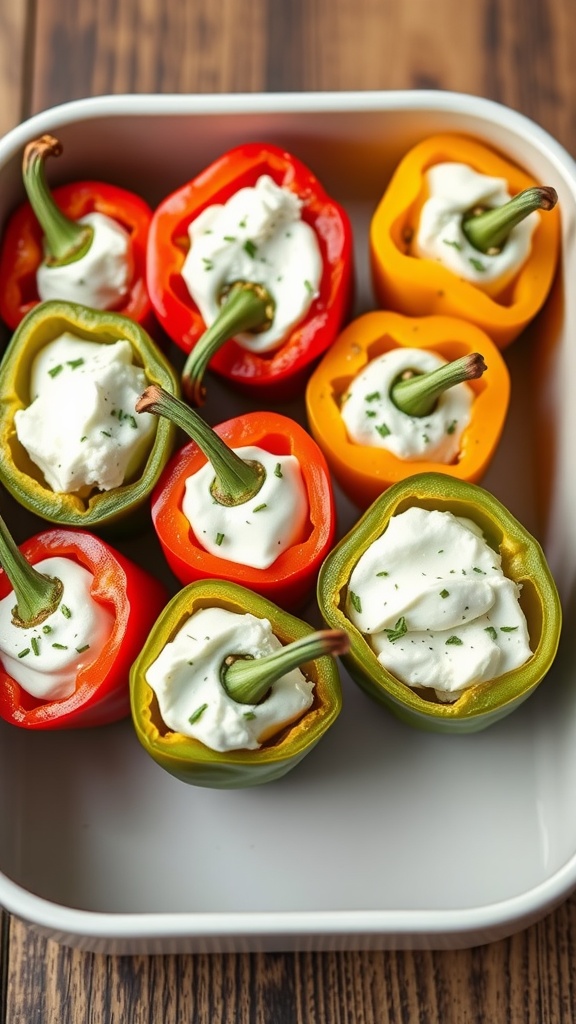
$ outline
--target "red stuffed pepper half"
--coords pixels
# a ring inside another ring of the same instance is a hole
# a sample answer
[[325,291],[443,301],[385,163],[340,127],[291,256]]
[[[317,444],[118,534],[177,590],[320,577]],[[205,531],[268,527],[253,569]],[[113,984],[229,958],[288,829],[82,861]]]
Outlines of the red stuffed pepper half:
[[312,366],[336,337],[348,313],[352,294],[353,270],[351,225],[343,208],[328,196],[313,173],[295,157],[272,144],[250,143],[229,151],[195,178],[166,198],[158,207],[152,220],[147,253],[147,284],[154,311],[167,333],[189,356],[183,375],[183,393],[197,405],[203,398],[203,374],[207,366],[246,393],[281,401],[300,392]]
[[96,536],[82,531],[55,529],[36,535],[18,549],[0,519],[0,560],[5,568],[0,573],[0,717],[11,724],[33,730],[50,730],[105,725],[129,715],[129,672],[168,596],[163,585]]
[[312,594],[321,563],[331,548],[335,532],[334,500],[327,464],[314,439],[298,424],[282,414],[258,411],[247,413],[211,428],[196,411],[154,384],[145,390],[136,406],[137,411],[166,416],[194,438],[169,461],[152,495],[152,520],[166,558],[176,577],[184,584],[204,579],[220,579],[237,583],[289,609],[298,607]]

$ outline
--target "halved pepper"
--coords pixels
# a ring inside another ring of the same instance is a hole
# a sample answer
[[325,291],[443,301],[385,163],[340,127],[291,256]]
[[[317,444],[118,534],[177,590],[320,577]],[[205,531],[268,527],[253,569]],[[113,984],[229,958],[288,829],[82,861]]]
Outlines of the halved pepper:
[[129,234],[129,284],[127,292],[114,303],[114,308],[135,321],[147,325],[152,322],[152,309],[145,282],[146,247],[152,211],[148,204],[135,193],[111,184],[90,180],[74,182],[55,188],[50,195],[44,177],[44,162],[47,156],[58,156],[63,151],[60,142],[51,136],[44,136],[26,146],[24,162],[24,181],[32,199],[19,206],[10,217],[4,230],[0,256],[0,315],[10,328],[15,329],[27,313],[41,301],[36,282],[36,273],[45,256],[45,239],[54,241],[50,251],[57,247],[59,262],[72,261],[85,245],[79,219],[91,213],[104,214]]
[[[125,717],[130,713],[128,673],[131,665],[146,639],[150,628],[169,598],[165,587],[148,573],[93,534],[78,530],[52,529],[34,536],[17,549],[1,522],[1,561],[6,569],[0,571],[0,598],[5,598],[14,589],[18,600],[12,614],[20,619],[19,626],[34,623],[42,639],[32,643],[34,650],[23,649],[19,657],[26,655],[32,663],[39,644],[51,644],[50,626],[42,630],[42,622],[59,604],[58,579],[28,568],[46,559],[63,558],[79,564],[94,576],[90,591],[92,599],[112,614],[112,632],[95,660],[90,658],[78,670],[74,692],[63,699],[41,700],[31,695],[0,666],[0,717],[11,724],[33,730],[52,730],[105,725]],[[77,612],[61,604],[61,609],[68,618]]]
[[40,304],[29,312],[13,336],[0,366],[0,480],[17,501],[42,518],[63,525],[94,529],[115,526],[127,516],[133,514],[146,503],[172,451],[176,430],[168,421],[159,423],[149,455],[138,477],[108,491],[96,491],[85,499],[74,493],[55,492],[51,490],[17,438],[14,423],[15,412],[30,405],[30,368],[33,360],[43,347],[66,331],[81,339],[107,345],[124,339],[131,344],[134,363],[143,368],[150,383],[158,383],[172,393],[179,394],[179,383],[172,367],[143,328],[130,319],[117,313],[90,309],[73,303],[52,301]]
[[[339,715],[342,703],[341,685],[337,665],[332,658],[309,655],[301,669],[314,684],[314,703],[300,718],[263,743],[259,749],[212,750],[197,739],[169,730],[162,721],[154,692],[146,680],[146,671],[189,617],[200,608],[219,607],[240,614],[248,612],[271,623],[272,631],[284,645],[317,637],[312,627],[284,611],[268,600],[234,583],[215,580],[193,582],[177,594],[163,611],[131,670],[130,685],[133,724],[139,740],[146,752],[164,769],[182,781],[199,786],[218,788],[238,788],[258,785],[278,779],[294,767],[319,741]],[[333,647],[334,653],[348,645],[344,635],[338,642],[345,641],[342,648]],[[243,652],[229,651],[233,657]],[[258,659],[249,664],[257,665]]]
[[[453,733],[467,733],[484,729],[513,711],[532,693],[549,670],[555,657],[561,629],[562,613],[556,586],[539,543],[494,496],[479,486],[434,473],[416,475],[395,485],[377,499],[359,521],[332,551],[323,564],[318,581],[318,600],[324,620],[330,627],[348,630],[351,641],[350,652],[343,656],[343,662],[357,684],[369,695],[410,725],[430,731]],[[345,612],[350,577],[360,557],[385,531],[392,517],[413,506],[429,510],[447,511],[470,520],[480,527],[489,546],[501,554],[503,574],[521,586],[520,605],[527,619],[532,655],[526,663],[494,679],[470,686],[452,703],[434,702],[425,698],[391,674],[380,662],[366,638],[352,623]]]
[[437,261],[412,255],[410,249],[422,205],[427,197],[424,176],[429,167],[446,162],[464,163],[479,173],[506,179],[512,197],[537,184],[528,174],[487,146],[467,136],[444,134],[425,139],[408,152],[398,166],[373,216],[370,227],[370,248],[373,283],[380,305],[384,308],[415,316],[442,314],[456,316],[474,323],[486,332],[500,349],[512,342],[534,317],[544,303],[552,284],[559,255],[559,219],[557,207],[542,215],[533,236],[530,254],[516,276],[500,295],[491,297],[473,283],[462,279]]
[[[321,251],[323,270],[319,290],[306,315],[275,351],[261,354],[244,349],[232,338],[243,330],[254,330],[269,318],[269,301],[261,300],[251,287],[240,294],[233,288],[229,298],[251,301],[256,308],[256,321],[251,320],[254,310],[242,308],[239,319],[227,324],[227,333],[219,336],[216,350],[210,354],[210,368],[237,388],[251,395],[282,400],[297,395],[302,389],[312,366],[335,338],[349,310],[352,295],[353,275],[351,225],[343,208],[328,196],[313,173],[294,156],[275,146],[261,143],[250,143],[228,151],[200,174],[161,202],[154,213],[149,236],[147,262],[147,285],[156,316],[170,337],[187,353],[194,349],[207,327],[182,278],[181,270],[189,247],[188,226],[206,207],[225,202],[242,188],[255,185],[260,176],[269,175],[276,184],[294,192],[302,202],[302,219],[314,229]],[[202,390],[203,363],[194,373],[184,370],[184,392],[199,400]]]
[[[360,507],[367,508],[388,486],[416,473],[434,471],[459,479],[476,482],[486,470],[499,440],[507,415],[510,391],[509,372],[500,353],[485,333],[473,325],[457,318],[437,316],[410,318],[397,313],[376,311],[365,314],[349,324],[323,358],[311,377],[306,390],[307,415],[311,431],[326,456],[330,469],[347,496]],[[487,368],[480,378],[467,381],[474,392],[471,420],[464,433],[458,460],[447,464],[422,460],[410,461],[402,459],[384,448],[354,443],[349,437],[340,410],[342,400],[353,379],[374,359],[396,348],[412,348],[435,352],[449,362],[460,360],[477,352],[484,358]]]
[[[303,603],[314,589],[317,573],[332,544],[335,533],[335,508],[329,473],[324,457],[313,439],[298,423],[281,414],[267,411],[249,412],[211,428],[186,404],[151,386],[137,404],[137,409],[169,417],[195,439],[175,453],[166,467],[152,495],[152,520],[166,559],[175,576],[185,585],[197,580],[216,578],[238,583],[288,608],[293,608]],[[182,508],[187,480],[209,462],[214,469],[214,481],[210,489],[214,502],[225,506],[236,505],[246,509],[246,515],[263,508],[257,496],[263,478],[262,467],[239,457],[233,450],[251,446],[262,449],[276,456],[292,455],[298,460],[308,502],[308,512],[302,536],[285,550],[266,568],[253,567],[208,551],[197,538]]]

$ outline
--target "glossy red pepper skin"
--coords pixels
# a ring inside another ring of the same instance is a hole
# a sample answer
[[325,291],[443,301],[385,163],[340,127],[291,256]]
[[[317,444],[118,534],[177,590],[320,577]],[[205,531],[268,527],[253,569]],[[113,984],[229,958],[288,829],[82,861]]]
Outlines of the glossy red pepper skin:
[[209,553],[198,542],[181,508],[187,479],[207,462],[206,458],[194,442],[187,443],[166,466],[152,496],[152,520],[166,559],[176,577],[184,584],[206,579],[218,579],[237,583],[273,601],[286,609],[293,609],[303,604],[313,591],[320,566],[332,545],[335,533],[334,499],[327,465],[323,455],[315,442],[300,425],[280,414],[269,412],[251,412],[217,425],[214,429],[232,448],[255,445],[278,455],[293,455],[298,458],[309,503],[309,528],[306,536],[288,549],[267,569],[256,569]]
[[[116,186],[94,181],[81,181],[60,186],[52,190],[53,200],[70,219],[76,220],[89,213],[96,212],[107,215],[130,233],[131,284],[128,295],[115,307],[116,311],[149,328],[154,323],[152,309],[145,282],[146,245],[153,212],[147,203],[136,194]],[[43,258],[42,229],[30,204],[26,202],[17,208],[8,221],[4,230],[0,259],[0,316],[10,328],[15,329],[27,313],[40,302],[36,284],[36,271]]]
[[[0,667],[0,717],[11,724],[31,730],[51,730],[106,725],[130,714],[129,675],[131,666],[147,639],[150,629],[168,600],[168,593],[160,582],[94,535],[82,531],[54,529],[36,535],[19,547],[31,565],[50,557],[67,557],[77,562],[94,575],[92,591],[95,600],[113,612],[114,622],[111,636],[98,658],[79,672],[75,692],[69,697],[61,700],[44,702],[31,696]],[[13,590],[6,574],[0,569],[0,599],[5,597]]]
[[313,173],[294,156],[271,144],[250,143],[229,151],[195,178],[166,198],[155,211],[150,230],[147,255],[147,286],[157,319],[176,344],[188,353],[204,333],[206,326],[180,274],[188,247],[188,225],[208,205],[225,202],[242,187],[253,186],[261,175],[268,174],[277,184],[293,190],[303,202],[301,217],[314,229],[320,246],[324,266],[319,295],[302,321],[275,352],[263,355],[244,350],[233,340],[227,342],[211,360],[210,368],[243,392],[255,396],[281,401],[300,394],[312,367],[338,334],[350,310],[353,281],[353,251],[351,226],[345,210],[328,196]]

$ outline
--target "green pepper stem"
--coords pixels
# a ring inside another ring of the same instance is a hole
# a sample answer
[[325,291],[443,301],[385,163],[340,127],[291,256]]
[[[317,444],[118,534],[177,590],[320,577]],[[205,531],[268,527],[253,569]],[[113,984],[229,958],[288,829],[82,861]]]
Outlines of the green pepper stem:
[[219,314],[209,328],[205,331],[188,356],[182,374],[182,387],[185,397],[196,406],[202,405],[205,399],[205,389],[203,385],[203,377],[210,360],[224,343],[243,331],[267,330],[272,322],[274,314],[274,302],[269,292],[262,285],[247,281],[237,281],[232,285],[225,298]]
[[51,135],[44,135],[39,139],[32,141],[25,147],[23,161],[23,183],[35,215],[43,230],[47,262],[51,265],[65,265],[82,257],[90,247],[93,237],[93,228],[70,219],[57,206],[48,188],[45,173],[45,161],[48,156],[59,156],[63,150],[60,142]]
[[419,373],[398,381],[393,385],[390,393],[393,402],[402,412],[415,417],[424,417],[432,413],[441,394],[457,384],[480,377],[487,368],[482,355],[478,353],[473,353],[446,364],[431,372]]
[[347,633],[339,630],[322,630],[310,634],[284,646],[271,654],[258,658],[247,658],[231,655],[224,663],[222,675],[223,684],[229,696],[239,703],[246,704],[255,704],[263,698],[272,684],[289,672],[305,663],[326,655],[339,656],[349,651],[350,641]]
[[47,576],[37,571],[27,560],[19,549],[7,528],[5,521],[0,515],[0,563],[13,588],[16,598],[16,604],[12,611],[12,621],[14,625],[24,628],[29,628],[38,624],[55,611],[59,604],[63,593],[63,584],[58,578]]
[[258,493],[265,479],[265,470],[259,462],[242,460],[201,417],[197,412],[159,386],[151,385],[142,393],[135,406],[137,413],[147,412],[163,416],[184,430],[196,443],[213,467],[216,478],[211,488],[212,496],[221,504],[232,506],[241,504],[251,499]]
[[486,254],[497,254],[504,246],[512,229],[535,210],[549,211],[557,204],[557,192],[551,187],[531,187],[519,193],[506,203],[500,206],[467,216],[462,220],[462,229],[468,241],[479,251]]

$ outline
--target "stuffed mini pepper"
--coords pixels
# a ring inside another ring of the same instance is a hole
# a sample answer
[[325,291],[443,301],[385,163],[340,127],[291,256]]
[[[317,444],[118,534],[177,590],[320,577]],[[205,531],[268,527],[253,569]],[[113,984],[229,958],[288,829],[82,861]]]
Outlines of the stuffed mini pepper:
[[334,658],[348,649],[348,635],[341,631],[316,631],[267,600],[235,584],[209,580],[191,584],[174,597],[161,615],[130,673],[132,718],[138,738],[146,751],[160,766],[186,783],[213,788],[236,788],[257,785],[277,779],[293,768],[316,744],[339,715],[342,700],[339,676]]
[[288,417],[272,412],[251,412],[211,428],[196,411],[154,385],[146,390],[136,405],[138,412],[154,413],[179,425],[193,440],[176,453],[166,467],[152,496],[152,520],[169,566],[182,583],[209,578],[225,579],[241,584],[278,602],[283,607],[297,607],[313,592],[318,570],[332,543],[335,531],[334,503],[328,469],[321,451],[302,427]]
[[148,245],[147,283],[156,316],[171,338],[189,355],[182,377],[184,395],[195,404],[203,402],[203,376],[207,366],[239,388],[264,398],[284,399],[299,393],[312,365],[335,338],[349,310],[353,278],[351,225],[343,208],[328,196],[314,175],[295,157],[275,146],[251,143],[232,150],[162,202],[154,213]]
[[515,339],[540,310],[552,285],[559,254],[559,222],[555,189],[537,184],[526,173],[488,147],[468,137],[448,134],[430,137],[413,148],[399,164],[372,218],[370,229],[371,262],[375,289],[382,308],[417,316],[437,313],[460,317],[481,327],[501,349]]
[[75,304],[55,301],[40,304],[30,312],[15,333],[0,367],[0,480],[20,503],[44,519],[64,525],[95,529],[116,524],[144,506],[171,452],[175,433],[172,424],[150,417],[136,417],[134,405],[144,386],[156,382],[177,394],[178,380],[166,359],[140,325],[117,313],[99,311]]
[[162,584],[93,534],[56,528],[37,535],[18,548],[0,517],[0,717],[13,725],[32,730],[49,730],[106,725],[130,714],[128,677],[131,664],[148,636],[149,630],[169,597]]
[[46,158],[62,154],[62,146],[54,136],[46,135],[26,145],[23,161],[23,182],[29,199],[13,213],[5,228],[0,255],[0,314],[10,328],[15,329],[28,311],[41,301],[60,300],[75,302],[97,309],[114,309],[140,323],[147,323],[151,317],[151,306],[145,283],[145,255],[152,210],[138,195],[113,185],[95,181],[78,181],[58,187],[51,194],[46,180],[45,167]]
[[437,316],[412,318],[389,312],[369,312],[348,325],[322,360],[309,381],[306,393],[307,414],[311,430],[326,457],[331,470],[348,497],[360,507],[367,508],[388,486],[415,473],[433,470],[464,480],[477,481],[485,471],[493,455],[505,422],[509,403],[510,377],[502,356],[484,332],[473,325],[455,318]]
[[378,499],[326,559],[319,578],[318,595],[323,618],[330,627],[350,630],[351,650],[343,659],[356,682],[369,694],[411,725],[435,731],[461,733],[481,730],[512,711],[533,692],[553,664],[561,630],[561,609],[556,587],[540,545],[492,495],[475,485],[431,473],[417,475],[392,487]]

